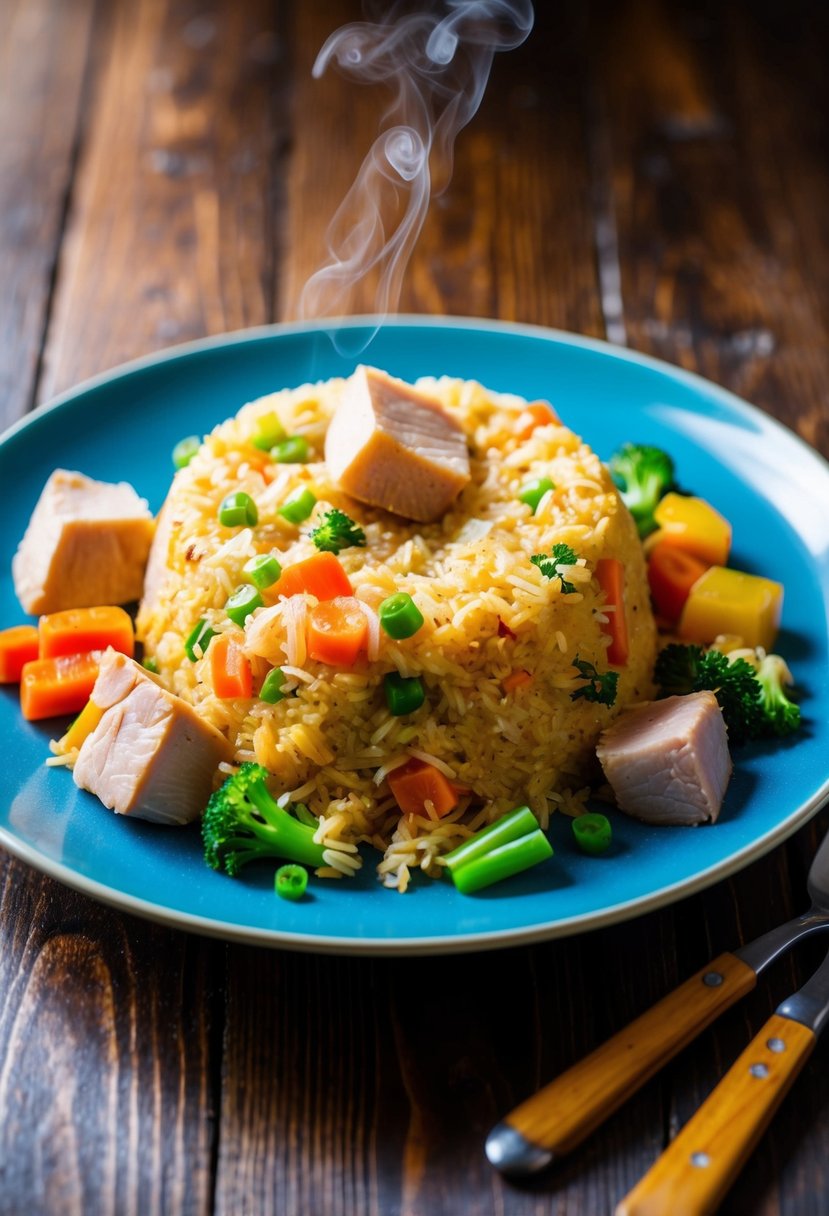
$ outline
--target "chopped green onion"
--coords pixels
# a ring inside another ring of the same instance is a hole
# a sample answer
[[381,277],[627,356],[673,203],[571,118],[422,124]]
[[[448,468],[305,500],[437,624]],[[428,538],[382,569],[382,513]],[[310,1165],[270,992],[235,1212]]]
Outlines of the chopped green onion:
[[281,516],[292,523],[298,524],[309,518],[317,501],[315,496],[308,488],[295,490],[285,501],[283,505],[278,511]]
[[584,853],[595,856],[605,853],[609,848],[612,842],[612,828],[610,822],[606,816],[600,813],[589,812],[578,816],[571,821],[572,830],[577,844]]
[[228,599],[225,604],[225,610],[229,618],[239,626],[244,626],[245,622],[255,609],[263,606],[263,601],[257,589],[250,585],[246,584],[239,587]]
[[197,453],[201,445],[201,440],[198,435],[192,435],[184,438],[175,445],[172,452],[172,458],[175,468],[178,470],[185,468]]
[[184,644],[185,652],[190,660],[194,662],[203,657],[211,640],[215,636],[215,632],[204,619],[200,619],[187,639]]
[[307,463],[309,454],[309,445],[307,439],[300,435],[293,435],[272,446],[270,450],[270,454],[273,460],[279,463]]
[[488,851],[484,856],[470,860],[450,871],[456,888],[464,894],[470,894],[521,872],[552,856],[553,850],[542,830],[538,829]]
[[308,808],[306,804],[302,803],[297,803],[292,808],[295,815],[299,822],[306,826],[316,829],[319,825],[319,821]]
[[275,704],[284,699],[285,695],[281,690],[286,678],[284,672],[279,668],[273,668],[266,676],[259,693],[259,698],[264,701],[270,704]]
[[258,512],[255,502],[245,491],[237,491],[226,496],[220,506],[218,516],[220,523],[227,528],[242,525],[255,526],[258,521]]
[[486,828],[474,834],[444,857],[446,864],[452,874],[458,868],[467,863],[481,858],[494,849],[539,829],[538,821],[528,806],[520,806]]
[[414,712],[425,702],[425,691],[420,677],[404,678],[396,672],[390,672],[384,678],[384,688],[388,707],[392,715],[401,716]]
[[142,661],[142,665],[145,669],[153,674],[157,674],[159,670],[157,660],[151,656],[146,656]]
[[391,595],[382,602],[379,607],[379,614],[380,624],[388,635],[397,641],[411,637],[420,629],[425,619],[409,594],[402,592]]
[[243,572],[253,584],[261,590],[268,588],[278,580],[281,574],[282,568],[276,557],[270,554],[263,554],[250,559],[243,567]]
[[543,497],[556,486],[550,478],[542,477],[531,481],[525,484],[519,492],[518,497],[520,501],[530,506],[534,515]]
[[282,865],[276,872],[275,879],[275,891],[279,897],[292,901],[297,901],[302,898],[306,891],[308,883],[308,874],[304,867],[296,864]]
[[268,451],[275,445],[286,438],[286,433],[276,414],[271,412],[264,415],[257,420],[257,432],[251,440],[253,445],[261,450]]

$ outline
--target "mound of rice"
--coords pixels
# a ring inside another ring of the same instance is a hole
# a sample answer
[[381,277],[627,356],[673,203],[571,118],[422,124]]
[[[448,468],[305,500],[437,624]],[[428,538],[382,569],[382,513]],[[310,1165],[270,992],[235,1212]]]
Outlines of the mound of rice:
[[[462,425],[469,440],[472,480],[447,514],[437,524],[416,524],[357,503],[331,485],[322,458],[325,430],[346,383],[338,380],[276,393],[246,405],[237,416],[214,429],[188,467],[177,473],[159,523],[138,623],[139,635],[165,683],[231,739],[237,761],[256,760],[274,773],[275,786],[310,808],[320,821],[317,838],[328,845],[326,874],[349,873],[360,864],[356,844],[369,841],[383,854],[378,871],[386,885],[405,890],[413,867],[439,874],[442,855],[480,827],[525,802],[545,827],[552,811],[577,807],[593,768],[596,737],[625,705],[649,697],[656,642],[642,549],[632,520],[597,455],[564,425],[541,425],[524,441],[515,437],[523,399],[489,391],[473,381],[422,379],[417,387],[437,398]],[[284,568],[316,551],[307,533],[332,505],[345,511],[365,529],[366,547],[343,549],[339,558],[370,617],[368,660],[343,671],[308,659],[305,643],[306,596],[278,601],[265,590],[265,606],[248,619],[245,634],[256,687],[273,664],[284,668],[288,696],[278,704],[218,699],[210,686],[209,660],[189,661],[183,644],[202,617],[215,631],[238,630],[222,609],[228,597],[245,579],[241,567],[255,554],[275,552]],[[570,697],[584,683],[573,666],[575,656],[607,671],[608,615],[593,571],[599,557],[616,556],[624,564],[630,659],[620,670],[614,707]],[[429,761],[466,791],[449,816],[401,816],[385,777],[413,756]],[[311,448],[310,464],[278,465],[251,443],[260,417],[275,413],[288,433],[305,435]],[[390,593],[408,591],[426,620],[414,637],[396,643],[378,628],[374,611]],[[411,716],[393,717],[386,706],[382,676],[391,670],[423,678],[427,702]],[[561,542],[573,547],[579,562],[565,572],[576,592],[563,595],[560,580],[547,580],[529,558]],[[258,505],[258,526],[229,530],[218,523],[219,503],[235,490],[246,490]],[[318,499],[312,518],[297,528],[276,513],[291,490],[307,485]],[[524,482],[544,475],[555,482],[534,513],[517,497]],[[506,694],[502,681],[515,671],[530,672],[532,681]]]

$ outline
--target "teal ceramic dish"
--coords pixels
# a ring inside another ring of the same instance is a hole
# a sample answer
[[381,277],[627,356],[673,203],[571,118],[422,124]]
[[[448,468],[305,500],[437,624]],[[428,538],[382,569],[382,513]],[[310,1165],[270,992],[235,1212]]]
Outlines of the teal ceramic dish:
[[[613,850],[598,860],[576,852],[567,818],[554,818],[550,833],[556,856],[535,869],[476,897],[463,897],[446,883],[416,882],[404,897],[378,886],[370,850],[356,882],[311,882],[306,899],[293,904],[273,896],[273,867],[253,868],[234,881],[204,867],[197,828],[178,830],[118,818],[76,787],[67,772],[44,767],[48,741],[61,724],[26,724],[19,715],[16,688],[0,688],[0,733],[5,761],[0,772],[0,843],[28,863],[99,900],[178,927],[254,944],[358,954],[407,954],[472,950],[552,938],[627,918],[685,896],[746,865],[792,833],[829,796],[829,657],[826,652],[829,591],[829,465],[788,431],[731,395],[674,367],[595,341],[530,327],[457,319],[397,318],[382,325],[361,358],[405,379],[444,374],[477,379],[492,389],[550,399],[566,422],[606,458],[624,440],[656,443],[674,454],[682,484],[711,500],[734,524],[733,566],[785,580],[783,627],[777,647],[788,659],[801,690],[805,727],[791,742],[741,748],[720,820],[714,827],[654,829],[615,815]],[[9,563],[42,486],[54,466],[77,469],[102,480],[128,480],[158,510],[172,476],[170,449],[183,435],[206,432],[250,399],[279,388],[350,373],[359,358],[338,354],[322,325],[276,327],[213,339],[147,358],[86,383],[11,429],[0,442],[0,483],[6,491],[0,554],[0,625],[24,620],[13,593]],[[375,329],[369,319],[346,321],[347,349],[355,350]]]

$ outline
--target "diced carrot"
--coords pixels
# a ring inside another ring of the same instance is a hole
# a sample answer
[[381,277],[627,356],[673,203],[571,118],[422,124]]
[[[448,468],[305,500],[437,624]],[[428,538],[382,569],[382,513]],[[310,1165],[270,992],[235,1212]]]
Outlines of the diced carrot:
[[222,699],[251,698],[252,694],[252,671],[250,663],[237,639],[229,631],[212,638],[208,651],[213,689],[216,696]]
[[307,630],[307,643],[308,653],[311,658],[340,668],[349,668],[354,664],[360,653],[366,646],[368,630],[368,621],[359,603],[354,597],[339,596],[313,606],[308,615]]
[[529,438],[536,428],[544,425],[559,424],[560,420],[557,414],[548,403],[541,401],[530,403],[518,417],[516,424],[516,432],[519,438],[523,440]]
[[123,608],[115,606],[97,606],[85,608],[71,609],[40,617],[38,628],[39,644],[39,658],[44,659],[63,655],[88,653],[94,650],[104,650],[109,646],[131,658],[134,653],[134,632],[132,622],[128,614]]
[[501,681],[505,695],[509,695],[526,686],[533,682],[533,677],[527,670],[519,669],[512,672]]
[[434,766],[418,759],[412,759],[404,765],[392,771],[388,777],[388,783],[402,813],[429,817],[425,805],[427,801],[431,802],[438,817],[442,817],[448,813],[457,805],[459,798],[458,793],[450,781]]
[[24,665],[38,657],[38,636],[37,627],[30,625],[19,625],[0,631],[0,684],[19,682]]
[[606,606],[614,611],[608,612],[609,621],[606,628],[610,638],[610,644],[607,651],[607,660],[611,665],[622,666],[628,662],[629,647],[624,590],[624,567],[617,558],[602,558],[597,562],[595,573],[600,587],[605,594]]
[[499,637],[507,637],[513,639],[517,636],[513,630],[499,617],[498,620],[498,626],[497,633]]
[[326,601],[342,596],[352,596],[353,589],[342,566],[334,554],[325,550],[285,568],[277,581],[270,591],[280,597],[286,597],[307,592],[313,595],[320,601]]
[[90,697],[97,677],[101,651],[96,651],[86,654],[66,655],[31,661],[24,666],[21,677],[20,692],[22,714],[25,719],[30,721],[76,713],[83,709]]
[[693,555],[678,548],[673,543],[664,541],[655,545],[650,553],[648,561],[648,579],[652,598],[658,614],[670,623],[678,621],[693,586],[709,567],[708,563]]

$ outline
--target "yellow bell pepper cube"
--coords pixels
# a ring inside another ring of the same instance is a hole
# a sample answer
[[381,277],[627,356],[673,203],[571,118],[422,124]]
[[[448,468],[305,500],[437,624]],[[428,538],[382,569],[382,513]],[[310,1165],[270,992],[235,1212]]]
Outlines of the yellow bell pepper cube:
[[60,755],[65,755],[74,750],[79,749],[87,737],[95,730],[103,715],[104,710],[90,700],[71,725],[63,736],[54,746],[55,752]]
[[727,562],[730,550],[732,530],[728,521],[705,500],[669,492],[659,503],[653,515],[659,528],[659,537],[713,565],[724,566]]
[[765,578],[713,565],[692,587],[681,616],[678,631],[682,639],[710,644],[719,634],[738,635],[746,646],[772,649],[780,621],[784,590],[781,584]]

